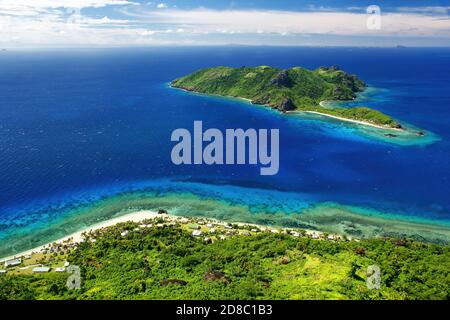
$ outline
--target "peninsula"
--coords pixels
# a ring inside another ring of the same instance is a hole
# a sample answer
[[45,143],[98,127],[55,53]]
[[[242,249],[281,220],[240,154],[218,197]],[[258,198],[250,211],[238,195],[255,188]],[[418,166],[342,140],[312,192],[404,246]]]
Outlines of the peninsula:
[[172,87],[200,93],[240,98],[248,100],[253,104],[266,105],[283,112],[299,111],[319,114],[335,118],[386,129],[403,130],[401,124],[389,116],[379,111],[363,106],[347,108],[341,107],[323,107],[320,102],[327,100],[346,101],[355,99],[358,92],[362,92],[366,87],[365,83],[356,76],[347,73],[335,66],[327,67],[321,67],[315,70],[310,70],[300,67],[295,67],[288,69],[282,69],[266,66],[233,68],[222,66],[202,69],[189,75],[177,79],[171,82]]

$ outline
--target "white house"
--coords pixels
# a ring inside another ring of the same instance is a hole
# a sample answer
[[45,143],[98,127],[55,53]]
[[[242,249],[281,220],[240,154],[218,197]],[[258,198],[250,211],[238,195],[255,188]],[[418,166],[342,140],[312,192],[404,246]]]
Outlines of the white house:
[[21,264],[22,263],[22,259],[20,258],[15,258],[17,259],[13,259],[5,261],[4,264],[5,268],[17,266]]
[[204,240],[204,242],[208,243],[212,243],[212,239],[209,237],[205,237]]
[[311,238],[314,239],[319,239],[320,238],[320,234],[319,234],[315,232],[314,231],[311,235]]
[[42,267],[37,267],[33,268],[32,272],[35,273],[47,273],[49,272],[51,268],[50,267],[40,266]]
[[192,233],[192,236],[201,236],[202,235],[202,231],[198,230],[194,230]]

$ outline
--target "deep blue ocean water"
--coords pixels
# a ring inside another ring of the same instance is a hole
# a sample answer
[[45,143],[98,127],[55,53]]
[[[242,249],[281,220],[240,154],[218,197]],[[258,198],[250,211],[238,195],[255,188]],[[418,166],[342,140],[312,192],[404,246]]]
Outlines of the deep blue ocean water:
[[[289,204],[282,194],[289,194],[300,203],[329,201],[411,216],[420,216],[438,220],[450,220],[450,49],[425,49],[403,48],[380,49],[342,48],[205,47],[199,48],[101,49],[61,51],[0,51],[0,221],[6,222],[21,219],[41,207],[55,208],[53,215],[59,215],[57,207],[144,186],[172,188],[178,191],[209,192],[220,198],[236,198],[236,189],[230,186],[242,186],[238,193],[240,198],[250,202],[267,201]],[[337,122],[285,116],[266,108],[252,106],[235,100],[200,96],[169,88],[167,82],[201,68],[218,65],[239,66],[269,65],[284,68],[295,66],[314,68],[324,65],[337,65],[347,72],[354,73],[376,89],[366,104],[436,135],[440,141],[426,145],[403,146],[367,137],[357,128]],[[280,172],[274,176],[259,176],[259,166],[175,166],[170,162],[171,132],[178,127],[192,129],[194,120],[202,120],[204,128],[280,128]],[[255,188],[267,191],[259,200]]]

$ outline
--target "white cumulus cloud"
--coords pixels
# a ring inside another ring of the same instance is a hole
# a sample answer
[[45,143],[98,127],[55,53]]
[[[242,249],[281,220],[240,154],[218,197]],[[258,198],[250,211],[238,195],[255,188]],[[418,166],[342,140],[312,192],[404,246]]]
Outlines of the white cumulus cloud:
[[[237,10],[216,10],[203,8],[186,10],[176,9],[164,3],[154,2],[150,4],[138,6],[132,1],[127,0],[0,0],[0,46],[28,45],[32,46],[73,45],[125,45],[162,43],[167,44],[177,44],[181,43],[198,44],[210,43],[211,39],[219,43],[255,43],[255,39],[271,37],[270,41],[277,37],[283,41],[292,41],[293,37],[308,37],[312,35],[373,38],[382,37],[437,39],[446,46],[450,37],[450,18],[446,15],[429,13],[443,13],[449,7],[422,7],[421,12],[416,8],[404,7],[404,9],[381,14],[381,29],[371,30],[367,28],[368,15],[363,11],[334,11],[317,8],[313,11]],[[108,6],[116,6],[114,18],[107,17],[111,12],[101,9]],[[258,43],[272,44],[275,42],[260,42]],[[89,7],[93,10],[81,10]]]

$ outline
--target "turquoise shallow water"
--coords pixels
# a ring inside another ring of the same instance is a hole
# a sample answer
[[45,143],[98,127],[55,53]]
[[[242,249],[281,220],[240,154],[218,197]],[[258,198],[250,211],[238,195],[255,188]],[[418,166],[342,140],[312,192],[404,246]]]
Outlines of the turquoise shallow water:
[[[446,226],[450,218],[450,157],[449,96],[448,49],[267,48],[207,48],[116,50],[84,50],[45,52],[4,52],[0,57],[0,202],[0,252],[9,252],[38,244],[90,223],[141,207],[154,208],[163,205],[185,214],[206,212],[214,216],[288,225],[295,224],[348,231],[342,221],[363,219],[355,224],[362,225],[349,233],[382,234],[388,232],[414,234],[413,229],[430,239],[445,239],[440,230],[423,230],[415,225],[402,225],[400,229],[389,228],[380,221],[368,220],[368,216]],[[283,68],[299,65],[314,69],[322,65],[335,65],[362,78],[375,89],[351,104],[365,103],[427,133],[420,141],[408,138],[393,140],[375,130],[335,120],[282,115],[272,110],[229,99],[189,94],[168,88],[167,83],[180,76],[214,65],[272,65]],[[174,166],[170,160],[170,133],[177,128],[192,128],[193,120],[202,120],[206,128],[280,128],[280,170],[277,176],[261,177],[257,166]],[[198,209],[218,206],[219,211]],[[166,202],[159,196],[171,194]],[[188,203],[184,210],[181,201]]]
[[[377,141],[404,146],[427,146],[441,141],[441,137],[433,132],[422,129],[412,124],[401,121],[403,131],[383,129],[350,122],[344,122],[340,120],[320,115],[302,113],[300,116],[331,122],[341,127],[340,131],[344,131],[348,135],[350,134],[357,135]],[[340,107],[350,108],[356,106],[363,106],[384,103],[389,103],[394,93],[390,90],[368,86],[366,90],[358,94],[356,100],[343,102],[335,101],[325,101],[322,105],[327,108]],[[422,135],[418,135],[419,131]]]
[[424,217],[410,216],[394,212],[382,212],[368,208],[354,207],[332,202],[326,202],[306,194],[235,186],[223,184],[218,185],[181,181],[173,181],[164,179],[143,182],[127,183],[123,189],[117,186],[115,195],[110,194],[110,188],[101,196],[100,190],[92,190],[91,198],[86,193],[78,194],[79,201],[74,197],[64,205],[57,207],[45,206],[31,214],[19,215],[14,219],[0,220],[3,229],[1,235],[0,256],[5,256],[52,241],[96,223],[139,210],[156,210],[163,208],[176,215],[187,216],[201,216],[228,221],[234,221],[321,230],[343,234],[354,237],[394,236],[399,237],[406,236],[438,243],[450,243],[450,222],[445,220],[438,221]]

